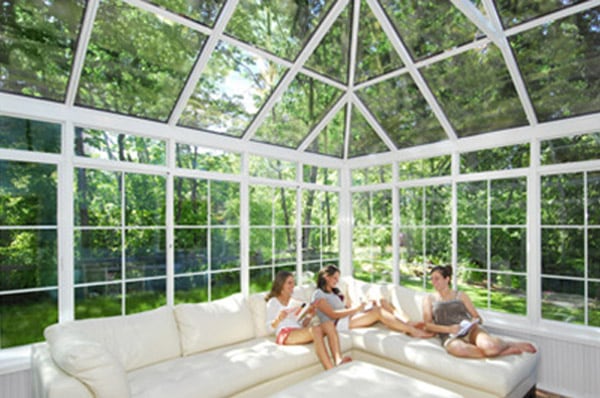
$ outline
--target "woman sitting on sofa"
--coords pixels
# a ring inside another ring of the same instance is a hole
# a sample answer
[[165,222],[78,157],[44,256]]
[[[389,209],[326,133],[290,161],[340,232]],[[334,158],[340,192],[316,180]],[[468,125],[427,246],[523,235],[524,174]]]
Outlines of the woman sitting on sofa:
[[[342,357],[338,333],[331,321],[312,326],[310,324],[316,310],[313,305],[307,310],[306,315],[299,322],[298,315],[302,309],[302,301],[296,300],[292,296],[295,285],[293,274],[287,271],[278,271],[270,291],[266,296],[267,306],[267,316],[268,328],[275,331],[277,344],[288,345],[306,344],[313,341],[318,358],[325,369],[330,369],[339,364],[351,361],[350,357]],[[328,354],[324,339],[326,335],[331,352],[331,358]]]
[[370,326],[378,322],[382,323],[392,330],[402,332],[414,337],[421,337],[425,338],[432,337],[432,333],[424,331],[421,323],[405,322],[394,315],[396,310],[390,303],[382,299],[378,305],[374,304],[372,308],[365,312],[365,302],[352,306],[352,303],[344,303],[344,298],[337,287],[340,276],[340,270],[334,265],[328,265],[319,271],[317,281],[317,288],[313,294],[312,300],[317,309],[317,314],[321,322],[334,321],[338,331],[345,331],[350,329]]
[[437,292],[426,297],[423,302],[423,314],[426,330],[437,333],[448,353],[458,357],[475,358],[493,357],[528,352],[533,353],[537,350],[532,344],[525,342],[505,342],[497,337],[489,335],[481,325],[481,318],[467,294],[450,288],[452,270],[452,266],[434,266],[430,272],[431,283]]

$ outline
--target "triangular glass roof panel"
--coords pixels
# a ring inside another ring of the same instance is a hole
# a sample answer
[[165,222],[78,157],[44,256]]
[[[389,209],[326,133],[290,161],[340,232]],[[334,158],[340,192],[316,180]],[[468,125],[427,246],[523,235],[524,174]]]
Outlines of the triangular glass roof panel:
[[431,89],[459,136],[463,137],[491,131],[526,125],[528,121],[499,49],[494,44],[490,43],[475,49],[465,52],[431,65],[421,70]]
[[[380,0],[382,6],[404,42],[414,59],[420,59],[466,43],[472,41],[481,34],[475,25],[469,21],[465,15],[449,1],[429,0],[407,0],[403,1],[391,0]],[[481,2],[477,0],[476,5]]]
[[184,26],[172,23],[151,13],[117,0],[103,0],[99,6],[86,56],[76,100],[78,105],[145,118],[163,121],[167,120],[175,104],[199,53],[206,39],[205,35]]
[[355,106],[352,106],[351,124],[350,131],[348,157],[349,158],[378,153],[389,152],[389,149],[366,119]]
[[299,73],[288,87],[281,99],[277,102],[252,139],[258,141],[269,143],[292,148],[297,148],[318,122],[323,118],[325,114],[334,104],[342,94],[340,90],[303,74]]
[[346,110],[345,105],[332,119],[322,131],[317,136],[306,149],[307,152],[318,153],[336,157],[343,158],[344,154],[344,140],[345,132]]
[[576,4],[581,3],[586,0],[555,0],[551,1],[547,0],[522,1],[506,0],[496,0],[495,3],[504,26],[508,28],[538,17],[555,11],[564,8],[572,6]]
[[334,0],[308,0],[299,2],[285,1],[268,1],[240,0],[225,30],[226,33],[245,42],[283,58],[290,60],[294,60],[333,4]]
[[80,30],[84,6],[81,1],[70,0],[46,2],[26,0],[16,0],[1,3],[0,44],[0,90],[7,92],[57,101],[61,101],[65,99],[78,36]]
[[407,73],[394,78],[386,80],[356,91],[359,97],[373,114],[382,127],[398,148],[402,148],[435,142],[447,139],[447,136],[413,80]]
[[216,21],[220,11],[227,0],[175,0],[148,0],[152,3],[185,17],[205,25],[212,27]]
[[514,52],[522,75],[539,120],[543,122],[581,115],[600,111],[600,31],[598,23],[600,7],[597,7],[535,28],[510,37],[510,43]]
[[285,71],[284,67],[224,42],[219,42],[202,73],[194,92],[190,98],[177,124],[184,126],[202,129],[217,133],[240,137],[279,81]]
[[348,66],[349,62],[352,19],[352,7],[347,5],[338,17],[328,32],[306,62],[304,66],[338,81],[346,84],[348,77]]
[[361,1],[359,28],[357,38],[357,45],[355,69],[355,82],[362,82],[375,77],[382,75],[393,70],[401,68],[403,64],[377,19],[372,12],[365,0]]

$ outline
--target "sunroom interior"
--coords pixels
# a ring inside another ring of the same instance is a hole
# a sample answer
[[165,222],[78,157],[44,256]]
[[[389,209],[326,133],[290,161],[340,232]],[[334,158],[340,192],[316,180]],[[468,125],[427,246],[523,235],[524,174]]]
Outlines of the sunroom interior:
[[455,286],[467,291],[493,330],[536,342],[541,352],[538,387],[567,397],[593,397],[600,391],[600,199],[600,0],[551,0],[301,0],[3,0],[0,8],[0,396],[29,397],[29,346],[42,340],[44,328],[56,322],[136,313],[164,305],[215,300],[239,292],[246,294],[267,290],[277,270],[295,271],[298,283],[310,282],[324,264],[337,264],[343,273],[365,281],[398,284],[422,291],[432,291],[427,272],[432,265],[452,264]]

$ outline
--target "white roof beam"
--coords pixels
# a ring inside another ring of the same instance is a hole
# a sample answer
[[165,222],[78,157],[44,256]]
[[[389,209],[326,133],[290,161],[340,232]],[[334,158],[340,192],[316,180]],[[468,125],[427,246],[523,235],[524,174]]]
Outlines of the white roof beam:
[[342,0],[333,5],[328,14],[318,27],[311,38],[300,53],[291,68],[281,80],[278,85],[252,122],[241,139],[248,142],[254,135],[256,131],[266,118],[271,110],[280,99],[283,94],[301,69],[303,64],[305,63],[324,37],[340,14],[347,5],[349,0]]
[[473,23],[487,36],[496,44],[500,46],[502,37],[501,32],[501,28],[492,24],[479,10],[470,0],[451,0],[452,4],[456,7]]
[[312,142],[316,138],[348,101],[348,92],[338,99],[336,103],[313,129],[310,133],[304,140],[298,148],[298,151],[305,151]]
[[378,21],[405,65],[414,81],[447,135],[451,141],[457,140],[457,136],[454,130],[445,114],[417,68],[404,44],[400,40],[394,28],[382,9],[377,0],[368,0],[367,1]]

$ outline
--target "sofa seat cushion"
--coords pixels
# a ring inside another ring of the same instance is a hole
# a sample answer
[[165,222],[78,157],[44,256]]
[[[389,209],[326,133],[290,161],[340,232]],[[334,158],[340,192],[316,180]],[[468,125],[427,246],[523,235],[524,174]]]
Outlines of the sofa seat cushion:
[[414,338],[379,327],[352,329],[353,347],[397,362],[444,379],[502,396],[506,396],[536,369],[538,359],[537,355],[527,353],[487,359],[465,359],[452,356],[445,351],[438,338],[422,339]]
[[168,361],[131,372],[128,375],[131,393],[134,398],[153,398],[176,397],[180,398],[217,397],[229,396],[235,393],[261,383],[318,363],[317,357],[312,344],[289,346],[276,345],[272,338],[258,338],[252,340]]
[[80,341],[93,343],[106,349],[119,363],[127,371],[181,356],[179,333],[171,307],[164,306],[157,309],[130,315],[71,321],[47,327],[44,332],[45,337],[49,344],[54,357],[54,351],[61,348],[62,344],[71,341]]

